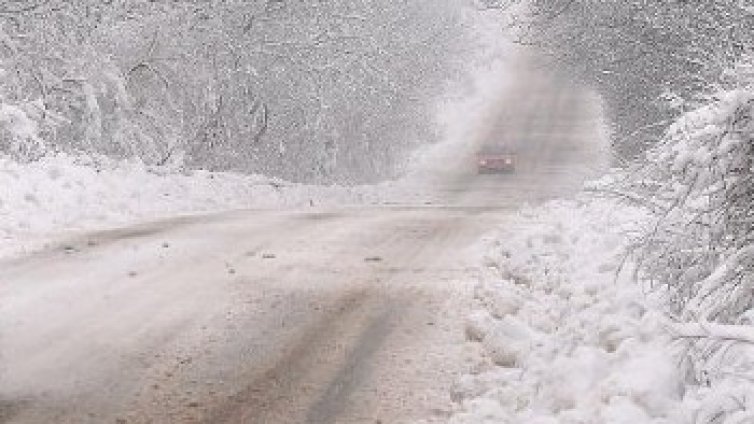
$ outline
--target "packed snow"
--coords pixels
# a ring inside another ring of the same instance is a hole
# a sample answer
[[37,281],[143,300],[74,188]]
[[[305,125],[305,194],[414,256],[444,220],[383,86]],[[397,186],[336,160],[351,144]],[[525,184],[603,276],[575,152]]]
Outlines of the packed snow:
[[626,255],[626,244],[649,222],[647,212],[615,200],[582,195],[575,199],[554,201],[539,207],[522,210],[510,223],[487,239],[486,275],[476,288],[477,309],[467,318],[467,337],[478,352],[474,372],[462,378],[452,392],[460,407],[450,422],[454,424],[507,423],[739,423],[754,421],[754,385],[751,373],[754,363],[754,345],[750,339],[752,327],[728,334],[727,349],[711,366],[726,370],[725,376],[702,382],[691,375],[689,353],[706,346],[691,342],[716,334],[713,326],[673,324],[666,316],[666,296],[634,280],[631,261]]

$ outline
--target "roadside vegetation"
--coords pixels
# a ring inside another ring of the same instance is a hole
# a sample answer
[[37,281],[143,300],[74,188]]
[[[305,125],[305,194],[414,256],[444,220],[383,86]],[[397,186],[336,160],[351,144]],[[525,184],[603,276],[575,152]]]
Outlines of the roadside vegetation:
[[105,155],[111,158],[137,158],[149,165],[170,165],[180,168],[257,173],[308,182],[368,182],[396,174],[408,152],[434,139],[432,123],[434,101],[463,65],[470,37],[465,26],[461,2],[409,2],[346,0],[323,2],[298,2],[283,0],[118,1],[0,0],[0,153],[28,162],[57,151],[80,155]]

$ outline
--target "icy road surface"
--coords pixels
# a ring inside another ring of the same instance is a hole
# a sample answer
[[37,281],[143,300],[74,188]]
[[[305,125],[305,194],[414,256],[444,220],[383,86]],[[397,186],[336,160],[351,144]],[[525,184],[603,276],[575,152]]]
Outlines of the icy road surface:
[[452,407],[448,389],[466,368],[463,323],[479,263],[473,246],[486,231],[505,222],[506,213],[528,203],[574,192],[595,163],[594,148],[584,140],[594,139],[595,120],[584,96],[570,91],[549,89],[516,101],[515,111],[502,111],[498,120],[472,141],[502,136],[520,140],[522,168],[514,175],[475,175],[471,157],[463,157],[430,188],[432,203],[415,205],[397,204],[324,210],[244,211],[147,223],[128,228],[88,234],[37,254],[0,262],[0,423],[400,423],[420,419],[443,423]]

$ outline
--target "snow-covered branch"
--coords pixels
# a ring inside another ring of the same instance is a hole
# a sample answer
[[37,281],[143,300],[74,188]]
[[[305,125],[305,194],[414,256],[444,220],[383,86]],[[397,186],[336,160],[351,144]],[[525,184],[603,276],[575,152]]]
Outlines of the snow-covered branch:
[[709,339],[721,341],[734,341],[754,344],[754,327],[750,325],[730,325],[708,322],[700,322],[698,323],[674,323],[667,326],[668,331],[675,337],[681,338],[698,339]]

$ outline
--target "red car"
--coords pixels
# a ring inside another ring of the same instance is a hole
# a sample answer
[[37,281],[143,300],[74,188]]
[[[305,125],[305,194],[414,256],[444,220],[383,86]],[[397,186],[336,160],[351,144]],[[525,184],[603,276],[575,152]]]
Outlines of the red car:
[[509,146],[484,146],[477,154],[477,167],[478,173],[506,173],[515,171],[517,159],[515,152]]

